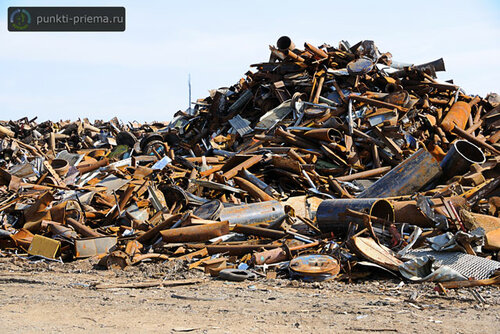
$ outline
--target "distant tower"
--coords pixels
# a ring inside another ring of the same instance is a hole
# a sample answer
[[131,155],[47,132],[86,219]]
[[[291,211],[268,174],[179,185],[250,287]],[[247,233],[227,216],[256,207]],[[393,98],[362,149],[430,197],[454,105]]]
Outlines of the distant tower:
[[187,110],[189,114],[192,114],[191,103],[191,81],[190,72],[188,75],[188,93],[189,99],[188,110]]

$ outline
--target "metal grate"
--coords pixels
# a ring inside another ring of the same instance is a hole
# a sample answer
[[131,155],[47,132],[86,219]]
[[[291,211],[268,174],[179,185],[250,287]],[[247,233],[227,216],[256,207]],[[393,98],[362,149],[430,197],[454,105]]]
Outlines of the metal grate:
[[431,256],[435,258],[435,264],[441,266],[445,265],[455,270],[467,278],[484,279],[491,277],[494,272],[500,268],[500,262],[468,254],[457,252],[439,252],[428,249],[423,249],[421,250],[414,250],[407,254],[408,257],[412,257]]

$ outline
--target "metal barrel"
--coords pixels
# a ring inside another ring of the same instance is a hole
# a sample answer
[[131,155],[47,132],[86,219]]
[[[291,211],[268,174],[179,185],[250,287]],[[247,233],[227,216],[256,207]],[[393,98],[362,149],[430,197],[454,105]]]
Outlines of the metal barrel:
[[230,224],[237,224],[248,225],[262,223],[269,223],[277,220],[285,216],[284,206],[278,201],[265,201],[256,203],[237,205],[223,208],[220,215],[220,221],[229,221]]
[[295,45],[292,41],[290,37],[286,36],[281,36],[277,41],[276,45],[278,49],[283,50],[293,50],[295,49]]
[[363,220],[360,218],[347,215],[347,209],[368,213],[373,216],[391,221],[394,221],[395,216],[392,204],[387,200],[375,198],[364,198],[362,199],[342,199],[324,200],[319,206],[316,213],[316,217],[318,224],[318,226],[322,232],[332,232],[337,236],[345,236],[350,222],[354,223],[363,224]]
[[481,164],[485,162],[486,158],[480,148],[466,140],[456,140],[453,144],[442,161],[441,162],[441,167],[443,171],[443,176],[448,179],[454,176],[463,174],[468,171],[470,166],[474,163]]
[[378,198],[402,196],[412,194],[418,191],[441,174],[441,168],[438,161],[426,149],[421,149],[415,153],[394,168],[356,197],[361,198]]

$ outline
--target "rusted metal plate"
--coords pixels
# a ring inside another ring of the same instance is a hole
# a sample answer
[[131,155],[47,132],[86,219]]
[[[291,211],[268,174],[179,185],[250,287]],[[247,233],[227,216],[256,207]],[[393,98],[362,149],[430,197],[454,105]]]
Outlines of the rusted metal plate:
[[99,238],[77,239],[75,241],[75,256],[78,258],[83,258],[95,256],[108,253],[111,248],[116,245],[117,241],[117,237],[97,237]]
[[389,270],[398,271],[398,268],[403,262],[395,257],[388,248],[382,245],[377,244],[372,238],[359,237],[355,237],[350,240],[350,244],[354,249],[358,253],[370,261],[378,264]]
[[289,267],[291,272],[299,276],[303,279],[308,280],[321,280],[334,278],[338,274],[340,270],[340,266],[338,262],[333,258],[329,256],[325,255],[315,254],[307,255],[300,256],[290,261]]
[[55,259],[60,249],[61,244],[60,241],[49,238],[39,235],[35,235],[28,250],[28,254],[31,255],[42,256],[48,258]]

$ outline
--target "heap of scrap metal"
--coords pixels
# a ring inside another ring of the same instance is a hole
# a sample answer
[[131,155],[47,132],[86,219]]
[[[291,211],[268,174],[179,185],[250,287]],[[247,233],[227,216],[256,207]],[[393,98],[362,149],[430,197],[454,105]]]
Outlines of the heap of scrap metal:
[[36,123],[27,119],[0,123],[0,245],[2,257],[12,255],[66,261],[95,257],[100,267],[121,268],[153,261],[186,261],[186,270],[204,268],[205,272],[229,280],[256,279],[256,273],[270,277],[288,277],[305,280],[353,279],[382,268],[413,281],[449,281],[447,287],[498,284],[500,237],[500,98],[493,93],[484,98],[469,95],[452,82],[439,82],[435,73],[445,69],[443,59],[419,65],[395,62],[390,53],[381,53],[372,41],[362,41],[352,46],[344,40],[337,46],[304,44],[304,49],[297,48],[289,37],[282,36],[271,49],[270,61],[251,65],[253,69],[235,85],[210,91],[211,95],[194,103],[194,107],[176,113],[172,122],[148,124],[90,121]]

